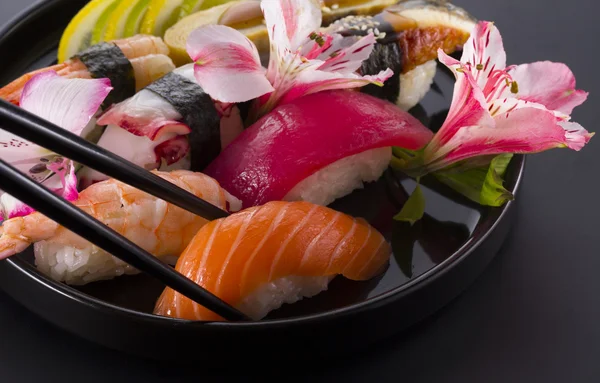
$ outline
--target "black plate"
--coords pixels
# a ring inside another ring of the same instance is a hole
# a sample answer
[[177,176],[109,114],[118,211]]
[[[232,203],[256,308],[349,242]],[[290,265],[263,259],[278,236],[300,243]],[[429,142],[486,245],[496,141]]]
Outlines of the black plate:
[[[217,361],[251,357],[256,346],[261,343],[267,351],[256,356],[261,358],[297,360],[298,357],[319,357],[334,352],[346,352],[406,328],[435,312],[463,291],[480,273],[500,248],[509,230],[516,205],[510,203],[502,208],[483,208],[442,187],[425,188],[428,215],[414,227],[394,222],[392,218],[414,186],[414,182],[388,170],[380,180],[335,203],[332,207],[353,215],[366,218],[392,241],[394,253],[390,266],[384,275],[369,282],[359,283],[337,278],[330,285],[330,289],[314,298],[282,307],[263,321],[252,323],[205,323],[168,319],[152,315],[151,310],[163,286],[145,275],[125,277],[75,288],[50,280],[34,268],[31,251],[0,262],[0,286],[22,304],[51,322],[73,333],[106,346],[147,357],[164,359],[183,358]],[[6,83],[27,71],[52,64],[55,57],[57,43],[64,28],[73,15],[85,4],[85,0],[50,0],[28,10],[0,32],[0,57],[11,58],[0,62],[0,84]],[[435,127],[443,117],[443,109],[449,105],[453,81],[440,70],[436,79],[440,91],[431,91],[421,105],[412,111],[425,123]],[[523,172],[524,157],[516,156],[507,171],[506,187],[516,193]]]

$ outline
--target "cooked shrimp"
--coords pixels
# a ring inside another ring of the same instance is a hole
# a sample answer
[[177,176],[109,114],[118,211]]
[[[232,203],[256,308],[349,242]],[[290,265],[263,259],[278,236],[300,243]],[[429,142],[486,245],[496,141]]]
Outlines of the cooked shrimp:
[[[160,38],[146,35],[137,35],[130,38],[112,41],[117,46],[130,61],[133,67],[136,80],[136,91],[137,91],[176,68],[170,59],[167,55],[169,52],[168,48]],[[22,90],[26,83],[35,75],[39,73],[52,70],[57,72],[61,76],[69,78],[92,78],[85,64],[76,58],[71,58],[63,63],[33,71],[22,76],[0,89],[0,98],[10,102],[16,105],[19,105]]]
[[160,37],[140,34],[124,39],[114,40],[111,42],[119,47],[126,57],[130,59],[153,54],[158,54],[169,55],[169,48]]
[[[157,257],[180,254],[198,231],[207,221],[203,218],[114,179],[110,179],[93,185],[84,190],[74,204],[86,212]],[[3,223],[0,232],[0,260],[25,250],[32,242],[45,241],[62,246],[68,246],[83,249],[92,246],[89,242],[54,222],[38,212],[26,216],[9,219]],[[226,209],[228,203],[232,206],[239,204],[238,200],[231,196],[213,179],[203,174],[182,170],[169,173],[154,171],[157,175],[220,208]]]
[[134,70],[136,81],[136,93],[147,86],[175,69],[175,67],[171,59],[167,56],[163,54],[152,54],[133,59],[130,61]]

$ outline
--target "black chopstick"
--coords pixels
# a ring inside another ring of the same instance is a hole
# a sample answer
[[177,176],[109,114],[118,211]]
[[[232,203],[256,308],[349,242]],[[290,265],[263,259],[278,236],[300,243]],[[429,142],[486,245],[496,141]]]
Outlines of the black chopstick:
[[139,270],[155,277],[168,286],[226,319],[233,321],[250,319],[245,315],[189,279],[90,215],[52,192],[42,185],[31,179],[0,158],[0,187],[6,192],[68,229]]
[[103,148],[91,143],[80,137],[40,117],[4,100],[0,100],[0,120],[1,128],[74,161],[89,167],[191,212],[210,220],[226,217],[229,213],[201,199],[181,188]]

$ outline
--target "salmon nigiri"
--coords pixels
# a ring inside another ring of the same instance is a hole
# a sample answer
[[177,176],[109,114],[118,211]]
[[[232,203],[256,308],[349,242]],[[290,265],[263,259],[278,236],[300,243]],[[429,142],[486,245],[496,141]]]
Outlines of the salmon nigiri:
[[[247,209],[225,218],[213,221],[202,228],[192,240],[178,260],[175,269],[255,320],[261,319],[284,303],[293,303],[305,297],[311,297],[327,289],[328,284],[337,274],[356,281],[369,280],[383,270],[389,260],[392,249],[383,236],[363,219],[354,218],[326,207],[306,202],[288,202],[274,201],[261,206]],[[166,288],[157,301],[155,313],[159,315],[191,320],[224,320],[221,317],[170,288]]]

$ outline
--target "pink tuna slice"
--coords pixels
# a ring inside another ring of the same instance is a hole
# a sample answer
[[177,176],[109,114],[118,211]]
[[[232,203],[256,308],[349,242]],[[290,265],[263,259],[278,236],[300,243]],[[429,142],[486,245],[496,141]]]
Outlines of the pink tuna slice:
[[421,149],[432,139],[432,132],[409,114],[391,103],[362,93],[349,90],[333,90],[308,95],[279,106],[243,132],[205,169],[205,173],[214,178],[231,194],[242,200],[244,207],[257,206],[275,200],[281,200],[297,184],[314,173],[339,160],[368,150],[386,147],[397,146],[412,150]]

